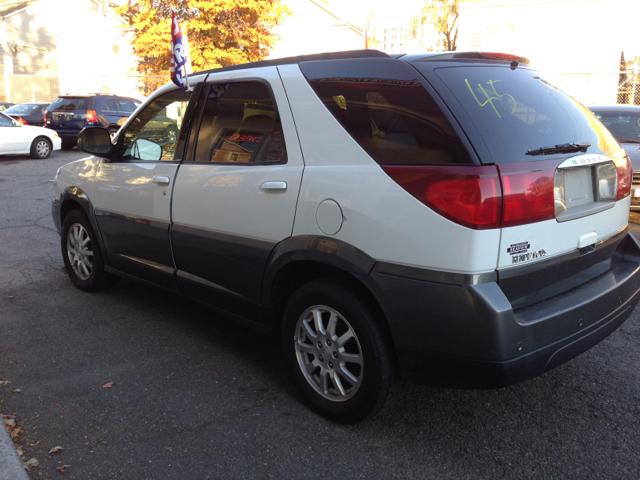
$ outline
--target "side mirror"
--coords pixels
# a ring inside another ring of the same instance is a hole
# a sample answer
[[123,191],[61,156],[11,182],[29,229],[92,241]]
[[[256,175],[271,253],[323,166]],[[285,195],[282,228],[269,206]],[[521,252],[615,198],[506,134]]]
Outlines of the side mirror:
[[85,127],[80,133],[78,139],[78,149],[86,153],[110,159],[113,147],[111,141],[110,134],[107,129],[100,127]]

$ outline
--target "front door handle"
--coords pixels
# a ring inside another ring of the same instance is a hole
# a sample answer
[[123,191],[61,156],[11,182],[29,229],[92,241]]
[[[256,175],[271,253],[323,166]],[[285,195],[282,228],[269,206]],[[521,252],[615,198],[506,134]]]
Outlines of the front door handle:
[[282,181],[269,181],[263,183],[260,188],[263,190],[269,190],[267,191],[276,190],[286,190],[287,186],[286,182]]
[[155,185],[160,186],[165,186],[169,185],[170,181],[170,178],[166,176],[157,176],[153,179],[152,183]]

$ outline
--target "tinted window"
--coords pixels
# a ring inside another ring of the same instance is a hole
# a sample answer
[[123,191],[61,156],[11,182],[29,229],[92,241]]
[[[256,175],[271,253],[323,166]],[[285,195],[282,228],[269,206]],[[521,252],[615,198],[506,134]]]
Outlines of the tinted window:
[[269,90],[264,84],[256,82],[249,83],[235,83],[224,85],[212,85],[205,107],[198,135],[195,157],[195,161],[223,163],[245,163],[284,162],[286,158],[282,130],[276,107]]
[[59,97],[50,105],[49,111],[62,111],[85,110],[90,110],[90,97]]
[[180,90],[176,90],[159,97],[145,107],[128,126],[126,131],[119,137],[123,139],[122,153],[122,160],[172,161],[181,157],[183,145],[178,145],[178,135],[187,107],[191,93]]
[[128,113],[132,113],[134,110],[133,104],[130,100],[123,98],[118,98],[117,101],[119,103],[121,110]]
[[103,102],[102,107],[102,111],[108,111],[113,112],[118,110],[115,100],[110,98],[111,99],[104,99]]
[[465,148],[454,129],[432,97],[417,80],[402,80],[367,78],[324,78],[310,81],[312,86],[325,105],[351,135],[372,158],[381,165],[444,164],[468,164],[472,163]]
[[513,69],[506,67],[464,67],[442,68],[434,70],[460,102],[478,131],[497,164],[511,163],[545,159],[568,154],[538,155],[527,155],[528,151],[567,143],[590,142],[589,153],[608,153],[620,149],[609,133],[586,108],[560,90],[538,73],[524,68]]
[[600,112],[595,112],[595,115],[614,136],[619,141],[629,140],[640,141],[640,113],[634,113]]

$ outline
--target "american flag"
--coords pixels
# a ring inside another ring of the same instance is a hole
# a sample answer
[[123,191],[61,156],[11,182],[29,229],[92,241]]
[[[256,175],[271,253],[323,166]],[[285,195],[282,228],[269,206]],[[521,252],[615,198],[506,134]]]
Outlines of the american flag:
[[191,66],[187,36],[183,34],[177,20],[174,12],[172,12],[171,43],[171,70],[170,75],[173,82],[182,89],[186,91],[190,89],[187,75],[191,73]]

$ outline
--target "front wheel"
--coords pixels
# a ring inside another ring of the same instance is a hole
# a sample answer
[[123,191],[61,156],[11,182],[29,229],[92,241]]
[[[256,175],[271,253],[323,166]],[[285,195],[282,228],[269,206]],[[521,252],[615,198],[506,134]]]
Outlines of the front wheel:
[[30,154],[32,158],[39,159],[45,159],[49,157],[51,153],[52,149],[51,142],[47,138],[43,137],[37,137],[32,143],[30,150]]
[[62,226],[61,237],[61,249],[66,270],[71,280],[78,289],[86,291],[97,291],[114,285],[119,281],[119,277],[104,271],[104,262],[96,236],[86,215],[79,210],[72,210],[65,218]]
[[294,293],[285,307],[281,339],[286,361],[294,381],[302,396],[312,409],[330,420],[341,423],[354,423],[373,416],[383,407],[395,381],[395,371],[390,340],[384,333],[381,315],[364,298],[342,283],[325,279],[306,284]]

